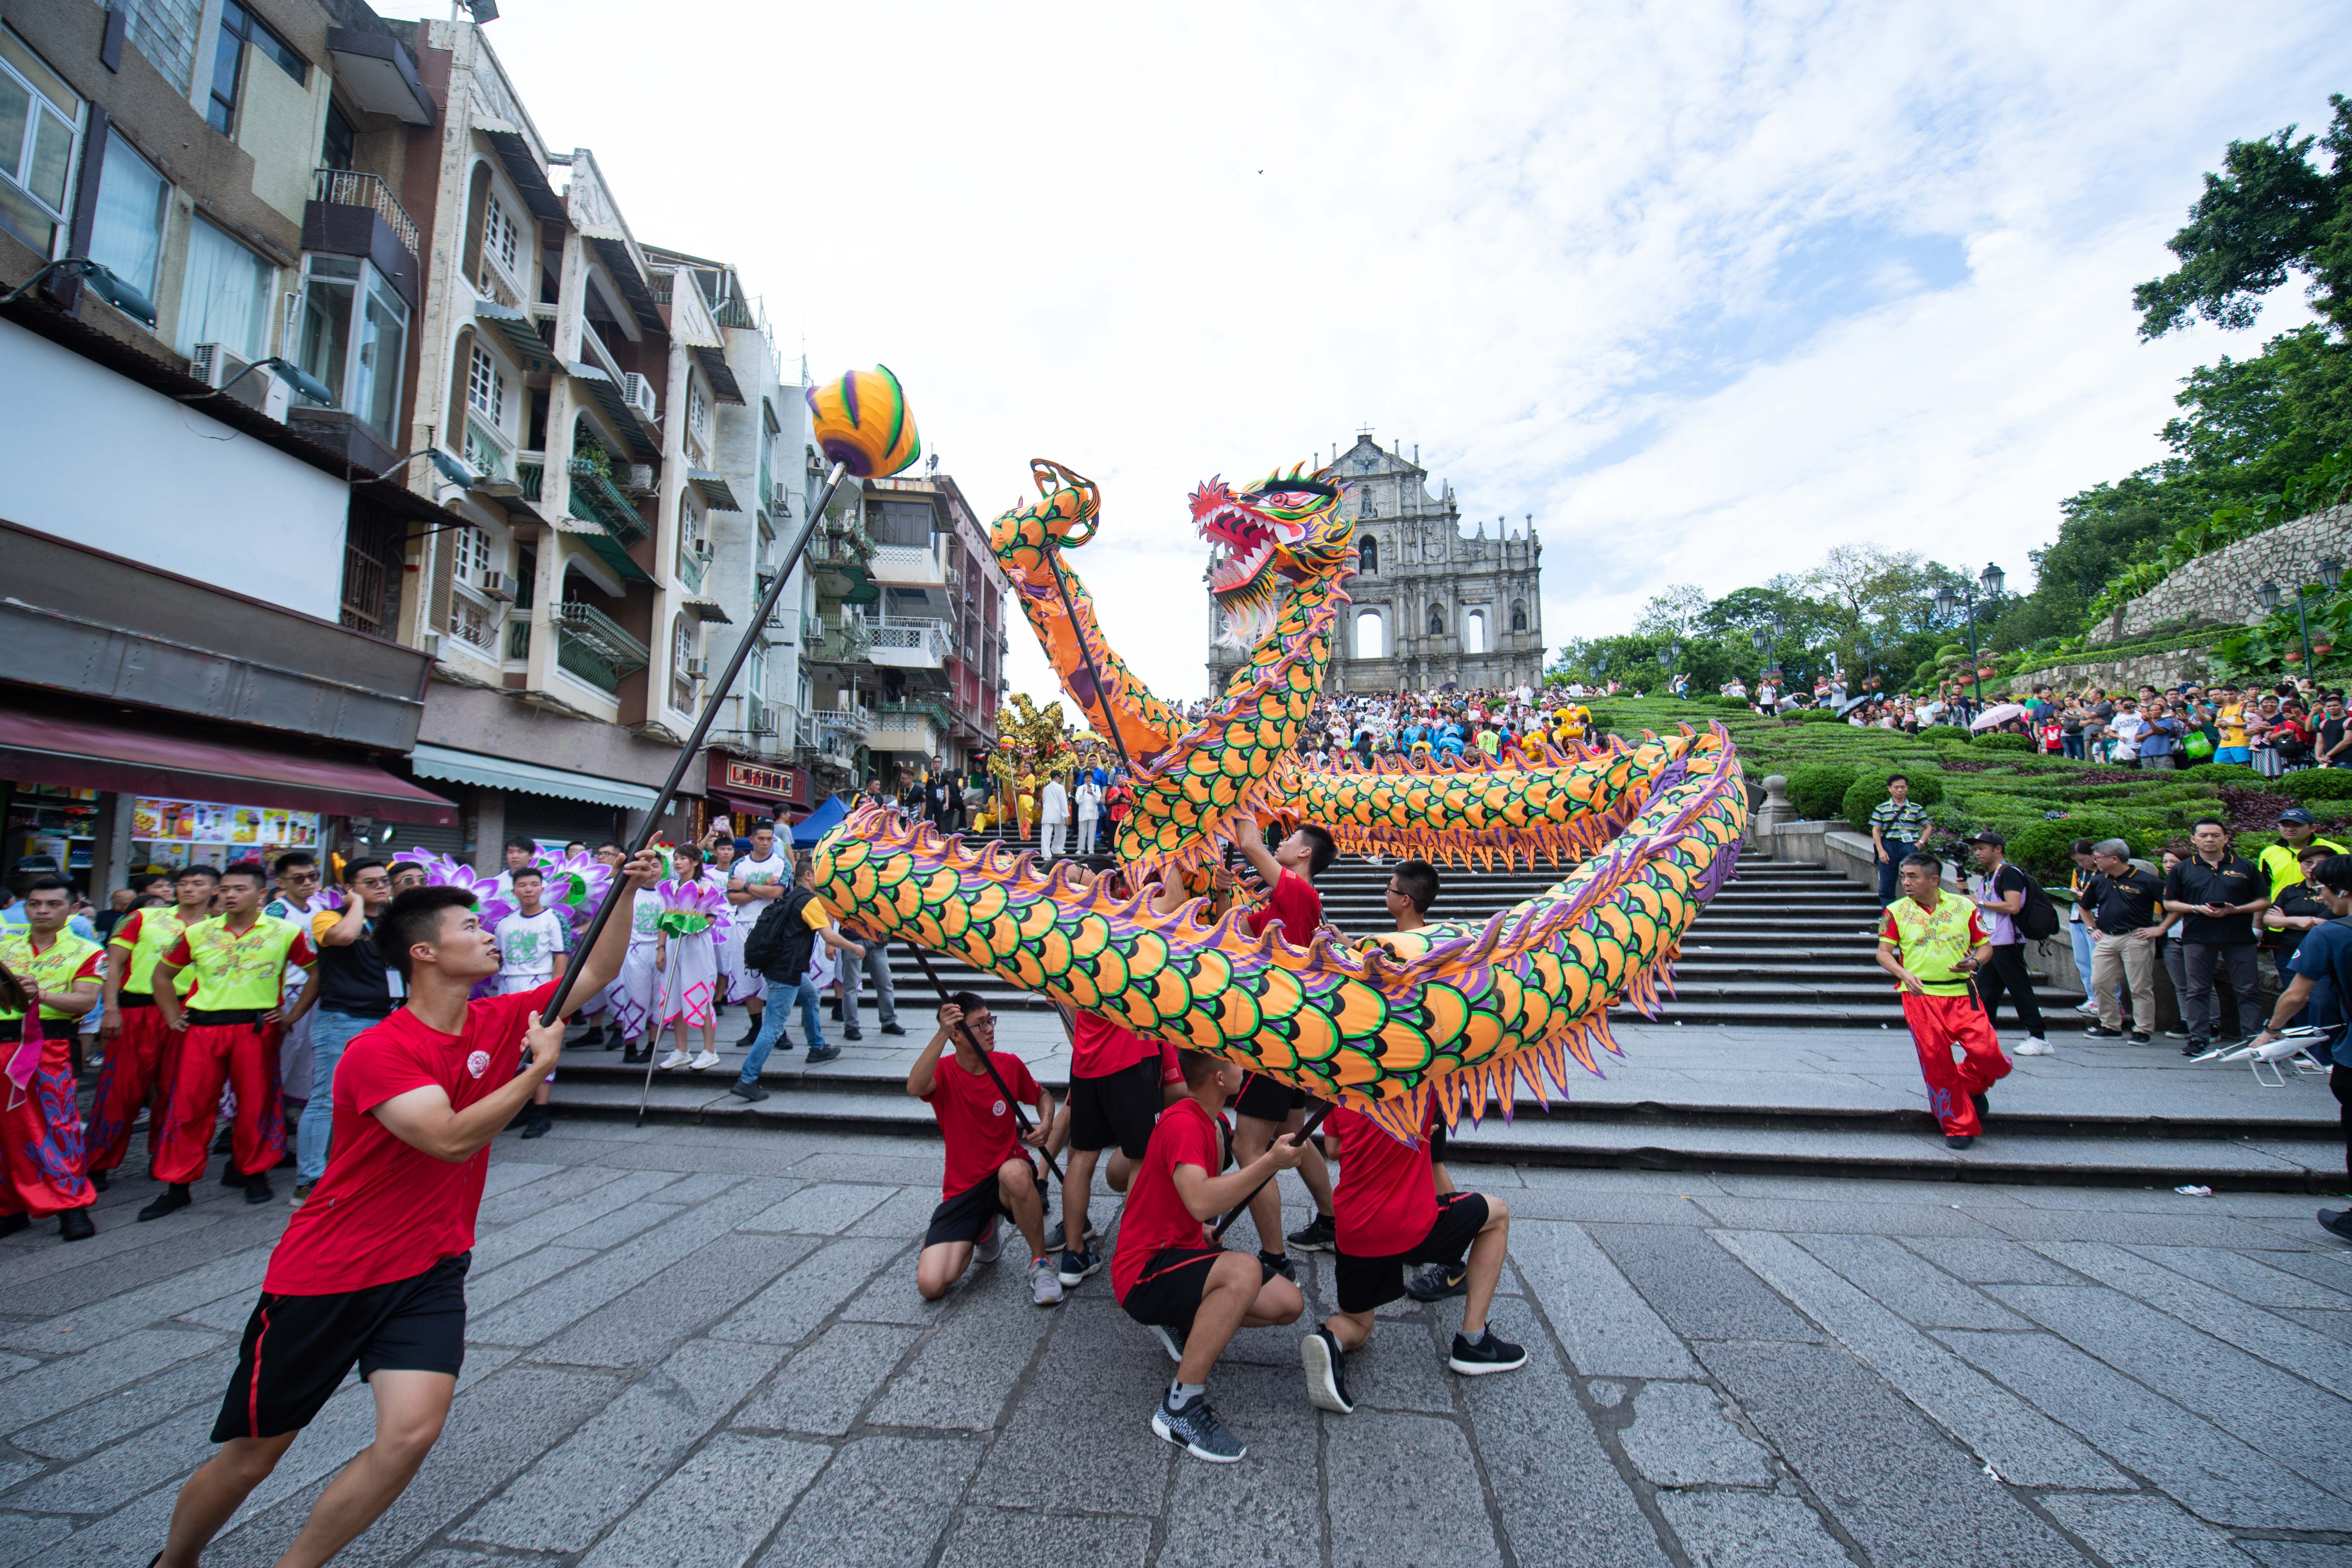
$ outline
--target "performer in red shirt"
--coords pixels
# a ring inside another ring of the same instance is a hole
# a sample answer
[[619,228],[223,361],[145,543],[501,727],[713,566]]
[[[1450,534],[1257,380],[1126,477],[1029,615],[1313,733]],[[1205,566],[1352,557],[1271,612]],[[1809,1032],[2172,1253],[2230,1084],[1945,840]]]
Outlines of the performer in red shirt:
[[1285,1139],[1234,1172],[1217,1175],[1225,1163],[1216,1110],[1239,1086],[1241,1068],[1207,1054],[1187,1050],[1178,1053],[1187,1094],[1160,1114],[1122,1213],[1111,1270],[1114,1295],[1130,1317],[1152,1329],[1179,1366],[1171,1388],[1150,1417],[1154,1434],[1210,1463],[1232,1463],[1244,1457],[1246,1448],[1212,1412],[1204,1396],[1207,1377],[1237,1328],[1294,1323],[1305,1307],[1298,1287],[1266,1262],[1213,1244],[1204,1225],[1284,1170],[1296,1168],[1307,1145]]
[[[909,1071],[907,1091],[931,1108],[946,1145],[941,1202],[935,1210],[919,1257],[918,1289],[925,1300],[939,1300],[954,1285],[976,1256],[982,1264],[994,1261],[1001,1247],[999,1219],[1012,1218],[1030,1247],[1033,1301],[1047,1307],[1062,1300],[1062,1288],[1044,1239],[1044,1206],[1037,1170],[1022,1146],[1044,1147],[1055,1120],[1054,1103],[1018,1056],[993,1049],[994,1021],[983,1000],[972,992],[958,992],[940,1008],[940,1026]],[[1034,1122],[1024,1134],[1005,1091],[1035,1108]],[[974,1039],[987,1053],[994,1076],[971,1046]]]
[[[1338,856],[1333,835],[1318,825],[1306,823],[1269,852],[1255,832],[1244,833],[1238,847],[1269,889],[1265,902],[1244,918],[1253,936],[1276,925],[1282,939],[1300,947],[1307,944],[1322,922],[1321,900],[1313,884]],[[1297,1131],[1304,1124],[1309,1099],[1305,1092],[1260,1074],[1247,1074],[1235,1104],[1234,1156],[1247,1165],[1280,1138]],[[1303,1251],[1328,1250],[1333,1246],[1332,1186],[1323,1154],[1310,1143],[1297,1169],[1318,1207],[1316,1218],[1287,1237],[1288,1245]],[[1296,1268],[1286,1257],[1280,1192],[1271,1183],[1250,1202],[1250,1216],[1258,1235],[1261,1258],[1293,1279]]]
[[1463,1268],[1466,1282],[1463,1327],[1454,1339],[1447,1365],[1458,1374],[1476,1375],[1514,1370],[1525,1364],[1526,1351],[1492,1334],[1486,1318],[1507,1251],[1509,1214],[1501,1199],[1473,1192],[1436,1194],[1430,1135],[1440,1121],[1433,1097],[1421,1141],[1409,1148],[1370,1118],[1345,1107],[1333,1110],[1324,1124],[1338,1148],[1336,1311],[1301,1344],[1309,1397],[1318,1408],[1343,1414],[1354,1409],[1344,1382],[1344,1354],[1365,1345],[1373,1331],[1376,1308],[1406,1294],[1406,1265],[1432,1263]]
[[[442,1430],[462,1362],[466,1312],[464,1284],[493,1138],[522,1110],[560,1058],[564,1023],[536,1024],[556,985],[468,1003],[469,992],[500,968],[500,952],[465,889],[437,885],[398,894],[376,927],[379,948],[406,981],[407,1005],[351,1041],[334,1073],[331,1156],[308,1203],[295,1213],[272,1255],[212,1437],[221,1447],[181,1489],[159,1565],[195,1568],[203,1551],[333,1394],[355,1362],[376,1400],[376,1437],[326,1488],[282,1562],[324,1563],[363,1531],[405,1489]],[[614,920],[584,961],[571,998],[584,1001],[619,973],[630,924]],[[648,852],[628,862],[612,896],[627,899],[662,879],[662,862]],[[517,1071],[528,1031],[529,1062]]]

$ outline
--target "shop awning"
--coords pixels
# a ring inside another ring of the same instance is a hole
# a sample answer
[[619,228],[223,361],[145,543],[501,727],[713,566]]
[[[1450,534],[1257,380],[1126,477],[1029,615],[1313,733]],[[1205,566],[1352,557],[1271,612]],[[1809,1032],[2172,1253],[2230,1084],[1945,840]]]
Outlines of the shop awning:
[[466,783],[485,787],[641,810],[651,808],[659,795],[656,789],[622,781],[419,742],[411,759],[412,770],[419,776]]
[[458,815],[453,804],[374,766],[252,746],[177,738],[122,725],[0,710],[0,777],[153,796],[186,795],[226,803],[378,818],[434,826],[454,826]]

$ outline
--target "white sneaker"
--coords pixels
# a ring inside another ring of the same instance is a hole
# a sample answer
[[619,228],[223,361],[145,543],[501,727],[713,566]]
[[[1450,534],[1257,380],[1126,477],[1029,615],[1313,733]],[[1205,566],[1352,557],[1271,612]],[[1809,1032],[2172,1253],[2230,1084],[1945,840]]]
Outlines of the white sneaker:
[[2074,1009],[2077,1013],[2091,1016],[2097,1016],[2099,1010],[2098,1005],[2095,1001],[2086,1000],[2085,1002],[2075,1005]]
[[698,1055],[688,1064],[691,1070],[700,1071],[719,1065],[720,1058],[715,1051],[706,1049]]
[[686,1052],[681,1049],[675,1049],[657,1064],[662,1070],[668,1070],[686,1066],[691,1059]]
[[988,1230],[975,1245],[975,1258],[978,1262],[985,1264],[995,1262],[1001,1255],[1002,1242],[999,1222],[992,1220]]
[[1057,1267],[1050,1257],[1033,1259],[1032,1271],[1033,1304],[1042,1307],[1058,1305],[1064,1299],[1064,1289],[1058,1277]]
[[2039,1037],[2032,1037],[2019,1043],[2012,1053],[2017,1056],[2054,1056],[2054,1048],[2044,1039]]

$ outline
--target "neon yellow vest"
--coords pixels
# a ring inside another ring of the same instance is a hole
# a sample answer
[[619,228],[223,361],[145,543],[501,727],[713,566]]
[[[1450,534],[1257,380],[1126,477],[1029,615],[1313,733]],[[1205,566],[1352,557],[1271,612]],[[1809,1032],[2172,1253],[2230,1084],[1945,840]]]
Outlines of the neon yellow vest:
[[[0,925],[0,960],[21,981],[37,985],[46,997],[70,992],[77,978],[100,949],[68,927],[60,929],[47,950],[37,954],[32,948],[33,933],[28,925]],[[71,1016],[48,1005],[45,999],[41,1017],[46,1021],[68,1022]],[[0,1005],[0,1020],[21,1019],[25,1012]]]

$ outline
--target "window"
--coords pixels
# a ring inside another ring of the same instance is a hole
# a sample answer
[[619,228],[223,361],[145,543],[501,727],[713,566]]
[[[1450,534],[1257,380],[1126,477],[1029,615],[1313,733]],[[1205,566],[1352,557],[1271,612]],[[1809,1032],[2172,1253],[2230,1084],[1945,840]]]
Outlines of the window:
[[698,439],[707,442],[709,435],[709,407],[698,382],[689,378],[688,409],[689,428]]
[[519,276],[520,259],[520,237],[517,226],[502,205],[493,195],[486,205],[483,237],[483,254],[510,278]]
[[1378,610],[1365,609],[1358,612],[1355,617],[1356,658],[1381,658],[1386,655],[1383,620]]
[[330,169],[349,170],[354,167],[356,128],[337,104],[331,100],[328,107],[320,156],[321,165]]
[[307,62],[263,23],[250,16],[236,0],[223,0],[220,30],[215,45],[213,73],[205,112],[210,124],[226,134],[233,132],[247,44],[274,62],[299,85],[307,85]]
[[1475,654],[1486,652],[1486,616],[1484,610],[1474,610],[1466,613],[1464,618],[1463,637],[1463,652]]
[[455,544],[455,561],[457,579],[467,587],[479,588],[482,574],[490,567],[490,546],[486,533],[478,528],[460,527],[451,531]]
[[129,0],[126,37],[183,96],[191,88],[203,8],[202,0]]
[[1359,570],[1361,574],[1376,574],[1379,569],[1379,545],[1376,538],[1365,537],[1359,544]]
[[1445,634],[1445,620],[1442,606],[1433,605],[1429,611],[1427,620],[1428,635],[1440,637]]
[[671,676],[669,700],[671,708],[680,712],[691,711],[694,693],[694,681],[688,671],[689,662],[695,658],[695,629],[698,623],[681,612],[674,616],[671,651]]
[[298,363],[329,387],[341,407],[361,416],[380,438],[398,449],[397,426],[404,368],[407,308],[372,265],[355,258],[319,255],[310,258],[304,289]]
[[12,30],[0,26],[0,222],[46,258],[57,255],[59,237],[69,218],[69,188],[81,122],[81,101]]
[[176,347],[186,355],[200,342],[215,342],[249,363],[268,354],[268,306],[275,269],[200,216],[192,223]]
[[487,417],[494,426],[501,423],[503,415],[504,382],[492,357],[478,343],[472,348],[468,381],[468,402],[471,407]]
[[155,291],[170,185],[120,134],[108,136],[89,247],[90,258],[107,267],[132,287],[152,299]]
[[766,654],[764,645],[755,642],[748,657],[746,665],[747,689],[754,697],[765,698]]

